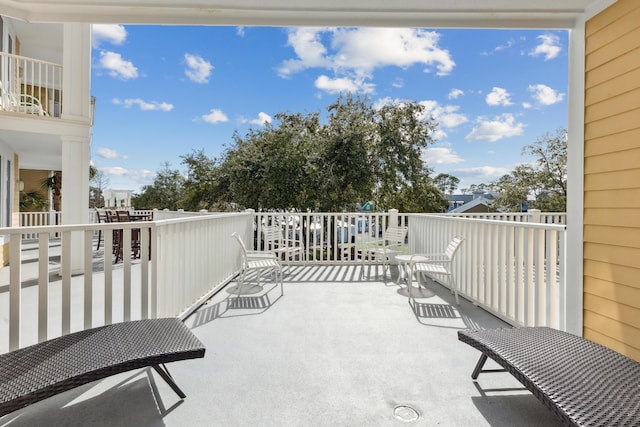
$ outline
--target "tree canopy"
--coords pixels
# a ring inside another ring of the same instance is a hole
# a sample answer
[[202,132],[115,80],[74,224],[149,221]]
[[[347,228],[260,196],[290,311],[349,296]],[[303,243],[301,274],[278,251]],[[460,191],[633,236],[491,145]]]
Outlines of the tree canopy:
[[554,133],[546,133],[532,144],[523,147],[522,153],[535,156],[535,163],[519,165],[509,174],[505,175],[492,184],[492,188],[498,195],[494,203],[500,210],[509,211],[520,211],[522,203],[530,201],[528,207],[550,212],[565,212],[567,196],[567,129],[559,129]]
[[203,209],[221,210],[233,205],[243,208],[266,209],[290,209],[324,211],[352,211],[358,202],[372,201],[378,209],[398,208],[403,211],[438,212],[448,205],[446,198],[434,185],[429,169],[422,158],[423,151],[432,141],[431,137],[437,125],[432,118],[424,118],[424,107],[413,100],[374,108],[368,99],[345,94],[327,107],[325,115],[318,112],[304,114],[285,112],[275,114],[273,123],[267,123],[264,128],[250,129],[245,135],[233,134],[233,143],[219,160],[208,158],[201,150],[181,157],[187,169],[186,178],[166,166],[158,175],[153,185],[144,187],[142,194],[135,199],[135,206],[173,208],[168,201],[160,198],[161,192],[168,191],[175,196],[170,200],[176,206],[191,210]]

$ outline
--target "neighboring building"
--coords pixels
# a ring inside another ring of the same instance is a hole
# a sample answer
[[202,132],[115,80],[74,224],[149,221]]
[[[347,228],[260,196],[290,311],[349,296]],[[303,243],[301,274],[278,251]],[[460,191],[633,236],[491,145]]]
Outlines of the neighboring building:
[[[62,209],[64,213],[63,220],[66,224],[87,222],[88,191],[92,112],[90,89],[90,24],[33,24],[0,15],[0,226],[18,226],[19,192],[21,185],[34,187],[30,177],[39,173],[44,175],[53,170],[61,171],[64,177]],[[6,263],[8,259],[8,239],[0,235],[0,261]],[[81,254],[76,254],[72,265],[80,266]]]
[[133,190],[112,190],[103,190],[104,206],[106,208],[132,208],[131,201],[133,194]]
[[450,203],[447,212],[456,213],[481,213],[492,212],[496,211],[490,206],[495,197],[490,193],[479,192],[469,194],[446,195],[446,196]]

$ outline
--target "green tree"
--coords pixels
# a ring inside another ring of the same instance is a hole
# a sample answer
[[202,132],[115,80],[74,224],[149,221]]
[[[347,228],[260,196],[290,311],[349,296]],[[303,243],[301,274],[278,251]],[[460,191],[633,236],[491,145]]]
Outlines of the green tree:
[[192,153],[182,156],[182,164],[187,167],[187,175],[183,185],[183,193],[180,202],[183,209],[190,211],[197,211],[202,209],[211,210],[219,210],[218,201],[219,197],[218,190],[218,169],[216,160],[208,158],[205,154],[203,150],[194,150]]
[[460,182],[460,179],[454,176],[444,173],[440,173],[434,177],[433,181],[435,186],[439,188],[444,194],[452,194],[457,188]]
[[367,99],[345,94],[327,107],[326,121],[321,123],[321,113],[277,113],[273,122],[260,129],[250,129],[243,135],[233,134],[233,144],[219,161],[209,159],[201,152],[195,152],[182,158],[188,170],[182,202],[185,209],[209,208],[234,203],[243,208],[266,209],[311,209],[317,211],[335,211],[352,210],[359,201],[372,200],[382,209],[397,207],[399,203],[425,211],[441,211],[441,199],[431,197],[432,181],[429,177],[429,172],[420,155],[430,142],[436,124],[431,119],[423,120],[423,107],[415,102],[388,105],[376,110]]
[[536,199],[533,203],[534,208],[545,211],[566,212],[567,188],[567,129],[559,129],[553,134],[547,133],[530,145],[524,147],[522,152],[536,157],[537,168],[536,179],[537,184]]
[[52,175],[42,180],[41,184],[42,188],[46,190],[51,192],[52,202],[52,207],[54,211],[61,211],[62,187],[62,171],[53,171]]
[[529,208],[534,208],[546,211],[566,212],[567,182],[566,162],[567,158],[567,133],[565,129],[559,129],[553,134],[547,133],[530,145],[525,146],[521,152],[535,157],[535,163],[519,165],[509,174],[502,177],[491,185],[498,195],[494,202],[494,206],[503,211],[519,211],[522,203],[528,202]]
[[19,210],[22,212],[31,212],[46,211],[48,206],[48,201],[43,195],[41,191],[35,190],[30,191],[21,191],[19,197]]
[[383,106],[376,112],[376,128],[373,138],[374,143],[371,160],[374,166],[373,171],[376,180],[374,187],[376,205],[383,209],[394,208],[395,194],[404,187],[413,188],[419,188],[428,185],[433,185],[431,180],[424,180],[426,167],[421,155],[428,145],[433,142],[431,136],[436,128],[436,123],[431,119],[423,119],[424,107],[413,100]]
[[395,208],[402,212],[440,212],[445,211],[449,204],[449,202],[443,194],[433,183],[432,179],[428,176],[428,172],[425,172],[422,178],[414,182],[410,185],[406,183],[402,183],[400,189],[389,198],[389,203]]
[[328,107],[329,116],[327,124],[323,126],[319,148],[318,164],[314,168],[319,174],[317,197],[319,210],[332,211],[353,210],[357,200],[368,200],[371,196],[376,172],[370,159],[374,141],[375,123],[374,110],[365,100],[349,95],[339,97],[337,101]]
[[[319,131],[319,121],[318,114],[299,114],[279,113],[274,116],[275,124],[267,124],[265,128],[258,130],[250,129],[244,137],[234,133],[234,145],[228,150],[218,172],[220,177],[221,187],[219,194],[224,195],[242,206],[257,209],[265,208],[284,209],[314,204],[309,187],[317,183],[318,179],[310,165],[319,155],[311,150],[317,142]],[[228,193],[223,191],[224,183],[228,183]]]
[[523,205],[531,198],[532,188],[535,182],[535,170],[529,165],[519,165],[510,173],[503,176],[491,185],[497,195],[493,202],[493,206],[501,211],[512,212],[517,212],[521,211]]
[[90,166],[90,190],[89,203],[90,207],[104,207],[104,202],[103,191],[107,188],[109,184],[109,180],[105,173],[99,170],[93,166]]
[[472,184],[468,187],[464,188],[461,189],[462,194],[464,194],[473,193],[477,191],[481,191],[485,193],[492,190],[492,185],[490,184],[486,184],[482,183],[480,184]]
[[139,209],[162,209],[177,210],[181,208],[180,201],[182,197],[185,179],[179,170],[172,170],[169,163],[167,161],[163,166],[163,168],[158,171],[153,184],[144,186],[141,193],[132,197],[132,202],[134,206]]

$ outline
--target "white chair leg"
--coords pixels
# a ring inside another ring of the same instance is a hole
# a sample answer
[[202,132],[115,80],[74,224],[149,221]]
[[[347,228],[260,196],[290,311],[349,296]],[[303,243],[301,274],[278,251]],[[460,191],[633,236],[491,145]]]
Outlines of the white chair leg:
[[[412,269],[408,267],[407,269],[408,273],[407,284],[408,299],[409,305],[413,307],[412,303],[412,299],[413,301],[415,306],[415,300],[412,295],[413,273]],[[416,273],[416,277],[417,279],[417,275]]]
[[451,277],[451,285],[452,293],[454,294],[455,298],[456,304],[459,305],[459,299],[457,290],[457,286],[454,278],[452,274]]

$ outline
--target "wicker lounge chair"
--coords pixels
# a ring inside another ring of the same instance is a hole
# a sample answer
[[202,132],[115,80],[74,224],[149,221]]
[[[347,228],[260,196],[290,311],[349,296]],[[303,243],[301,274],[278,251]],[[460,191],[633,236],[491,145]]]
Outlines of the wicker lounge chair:
[[[474,381],[482,372],[508,371],[516,378],[568,426],[640,426],[640,363],[610,349],[578,336],[546,327],[528,327],[507,329],[468,330],[458,331],[458,339],[483,352],[472,374]],[[505,370],[482,370],[487,358],[491,358]]]
[[172,318],[132,321],[94,328],[70,334],[0,355],[0,416],[4,415],[31,404],[84,384],[123,372],[145,367],[153,367],[182,399],[186,396],[175,383],[163,363],[187,359],[204,357],[205,349],[203,345],[183,323],[180,319]]

